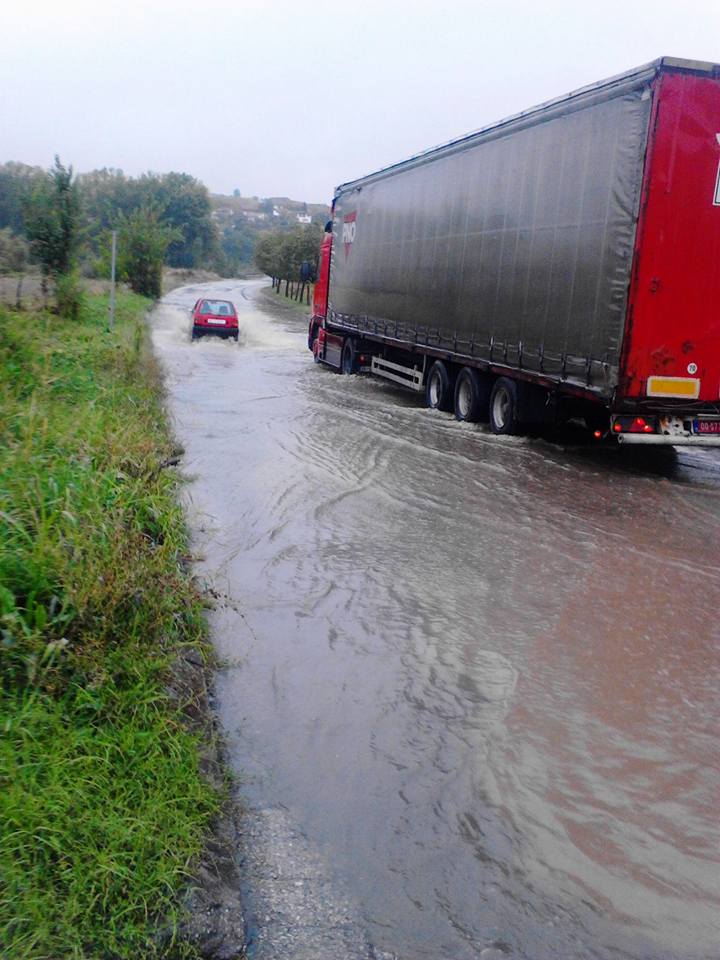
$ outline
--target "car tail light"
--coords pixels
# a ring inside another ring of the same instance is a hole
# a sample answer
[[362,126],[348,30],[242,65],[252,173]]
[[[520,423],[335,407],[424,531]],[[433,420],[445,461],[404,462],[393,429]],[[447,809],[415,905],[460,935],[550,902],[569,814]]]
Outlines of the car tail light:
[[656,418],[645,418],[641,416],[619,416],[614,418],[612,430],[615,434],[624,433],[641,433],[648,434],[656,432]]

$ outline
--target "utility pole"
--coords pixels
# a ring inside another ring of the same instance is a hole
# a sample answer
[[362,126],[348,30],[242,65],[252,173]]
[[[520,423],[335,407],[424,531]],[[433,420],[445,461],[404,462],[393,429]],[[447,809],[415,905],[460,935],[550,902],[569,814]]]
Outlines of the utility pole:
[[117,231],[113,229],[112,236],[111,271],[111,283],[110,294],[109,317],[109,330],[113,330],[114,326],[115,312],[115,288],[116,266],[117,238]]

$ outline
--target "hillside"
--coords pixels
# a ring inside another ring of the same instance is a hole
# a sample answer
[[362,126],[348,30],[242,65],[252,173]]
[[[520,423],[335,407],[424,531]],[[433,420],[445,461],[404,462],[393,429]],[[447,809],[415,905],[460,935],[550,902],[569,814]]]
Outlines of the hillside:
[[330,215],[330,207],[322,204],[314,204],[283,197],[245,197],[238,195],[211,194],[212,218],[218,230],[220,246],[226,263],[237,271],[252,261],[256,244],[259,238],[273,230],[289,230],[296,226],[324,225]]

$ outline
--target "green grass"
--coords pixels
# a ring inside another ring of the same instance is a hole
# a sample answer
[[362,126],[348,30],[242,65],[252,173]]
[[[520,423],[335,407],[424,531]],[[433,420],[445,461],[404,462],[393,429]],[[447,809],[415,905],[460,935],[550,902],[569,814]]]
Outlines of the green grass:
[[0,311],[0,954],[5,958],[188,956],[192,952],[155,934],[174,925],[178,895],[220,800],[198,773],[198,744],[164,690],[168,662],[180,645],[203,642],[202,604],[185,569],[186,533],[176,498],[176,478],[163,465],[173,450],[162,408],[159,376],[150,352],[143,317],[149,302],[126,293],[119,297],[115,332],[106,333],[107,299],[87,297],[80,320],[73,323],[51,315]]
[[309,320],[310,314],[312,311],[313,287],[310,288],[310,304],[308,305],[304,297],[302,302],[295,301],[289,297],[285,298],[285,282],[282,280],[280,293],[273,289],[270,284],[261,288],[260,293],[265,303],[276,307],[279,312],[290,314],[296,317]]

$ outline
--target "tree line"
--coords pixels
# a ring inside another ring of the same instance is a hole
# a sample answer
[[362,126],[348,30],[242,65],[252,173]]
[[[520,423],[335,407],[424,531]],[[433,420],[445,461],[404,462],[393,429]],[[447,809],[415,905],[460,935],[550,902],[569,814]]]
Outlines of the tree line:
[[309,299],[309,285],[315,281],[318,267],[318,260],[322,231],[320,224],[314,223],[296,227],[288,231],[276,231],[266,235],[259,240],[255,249],[255,265],[264,273],[271,278],[273,287],[280,293],[282,283],[285,284],[285,295],[301,301],[307,292]]
[[162,266],[222,269],[222,253],[207,188],[187,173],[146,174],[133,179],[116,170],[102,170],[77,176],[57,158],[50,171],[15,163],[0,164],[0,273],[22,272],[31,260],[39,266],[45,283],[50,280],[61,288],[78,286],[70,281],[81,272],[86,276],[109,276],[111,231],[118,230],[118,279],[128,282],[133,289],[148,296],[159,296]]
[[0,275],[22,275],[32,264],[40,269],[44,290],[54,289],[59,310],[75,313],[81,294],[80,276],[109,278],[112,230],[118,233],[117,279],[145,296],[160,297],[163,265],[182,268],[205,268],[230,277],[238,267],[252,262],[271,279],[279,293],[284,282],[286,296],[309,297],[309,286],[314,280],[322,231],[320,223],[285,225],[270,232],[259,232],[255,226],[243,233],[235,223],[232,231],[221,232],[212,214],[212,201],[206,186],[186,173],[148,174],[133,178],[116,169],[104,169],[77,175],[57,158],[49,170],[17,163],[0,164]]

